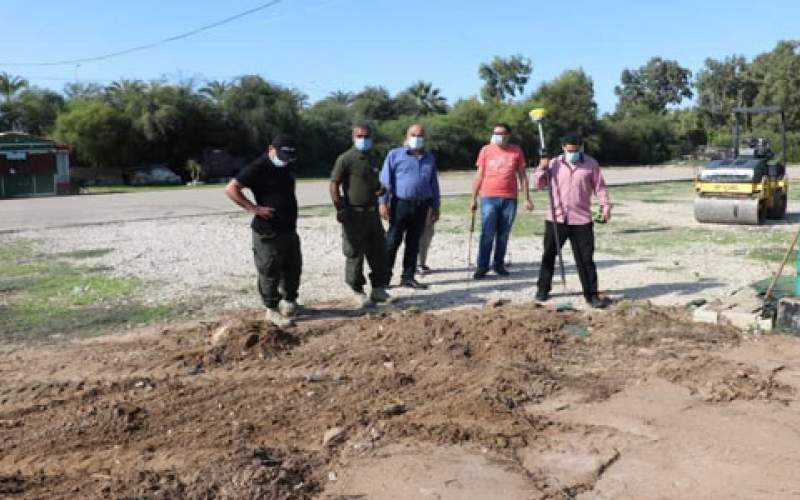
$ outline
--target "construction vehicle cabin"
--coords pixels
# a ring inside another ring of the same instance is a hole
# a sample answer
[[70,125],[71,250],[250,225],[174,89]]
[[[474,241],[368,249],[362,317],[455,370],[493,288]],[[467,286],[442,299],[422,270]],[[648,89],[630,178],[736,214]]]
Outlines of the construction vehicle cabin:
[[[695,192],[694,213],[696,221],[704,223],[750,224],[754,225],[763,224],[766,219],[785,219],[788,194],[788,179],[786,175],[786,136],[784,111],[779,106],[739,108],[734,109],[735,120],[733,158],[708,162],[699,172],[695,180]],[[740,143],[740,131],[743,117],[757,114],[778,114],[780,118],[781,145],[779,158],[774,162],[775,155],[770,141],[763,137],[752,137],[744,144]]]
[[0,198],[56,195],[70,192],[69,146],[26,134],[14,132],[0,133]]

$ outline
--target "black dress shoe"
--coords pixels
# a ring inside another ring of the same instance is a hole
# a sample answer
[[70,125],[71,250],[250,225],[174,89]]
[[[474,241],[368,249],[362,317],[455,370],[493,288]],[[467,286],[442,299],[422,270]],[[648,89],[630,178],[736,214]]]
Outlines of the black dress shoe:
[[412,278],[410,279],[405,279],[401,281],[400,286],[407,288],[420,290],[424,290],[428,289],[428,285],[419,282]]
[[588,299],[587,298],[587,302],[592,308],[599,309],[604,309],[608,307],[612,302],[607,298],[596,295]]
[[495,273],[500,276],[509,276],[510,273],[503,267],[497,267],[495,268],[494,269]]
[[473,275],[473,278],[477,280],[484,278],[488,272],[488,270],[486,269],[479,269],[481,268],[477,269]]

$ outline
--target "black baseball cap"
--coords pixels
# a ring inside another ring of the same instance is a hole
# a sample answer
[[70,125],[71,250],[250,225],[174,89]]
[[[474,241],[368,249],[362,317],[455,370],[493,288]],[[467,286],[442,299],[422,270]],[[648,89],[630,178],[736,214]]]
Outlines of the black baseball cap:
[[579,146],[583,144],[583,139],[579,133],[575,132],[566,132],[561,138],[561,145],[577,145]]
[[276,149],[278,159],[287,162],[292,162],[296,160],[296,152],[294,140],[289,134],[277,134],[270,145]]

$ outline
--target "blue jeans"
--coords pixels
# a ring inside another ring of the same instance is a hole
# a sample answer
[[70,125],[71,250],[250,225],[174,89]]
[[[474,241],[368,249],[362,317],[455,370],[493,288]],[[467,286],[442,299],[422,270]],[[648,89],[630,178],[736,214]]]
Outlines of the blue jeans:
[[517,199],[495,197],[481,198],[481,231],[477,267],[481,270],[488,270],[494,244],[494,269],[504,269],[504,261],[506,253],[508,240],[515,217],[517,208]]

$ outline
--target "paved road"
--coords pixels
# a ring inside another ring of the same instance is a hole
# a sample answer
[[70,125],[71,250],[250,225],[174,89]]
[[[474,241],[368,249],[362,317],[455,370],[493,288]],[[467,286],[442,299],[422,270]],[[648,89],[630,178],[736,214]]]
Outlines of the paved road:
[[[110,194],[0,200],[0,233],[32,229],[42,229],[141,220],[198,216],[236,212],[237,208],[230,203],[221,187],[189,190]],[[671,166],[667,167],[642,167],[608,168],[603,171],[609,185],[684,180],[692,179],[694,172],[694,167]],[[316,180],[298,183],[298,198],[301,206],[311,206],[329,203],[327,181]],[[442,194],[453,195],[470,193],[472,174],[468,172],[442,174],[441,179]],[[800,174],[799,166],[794,173]]]

